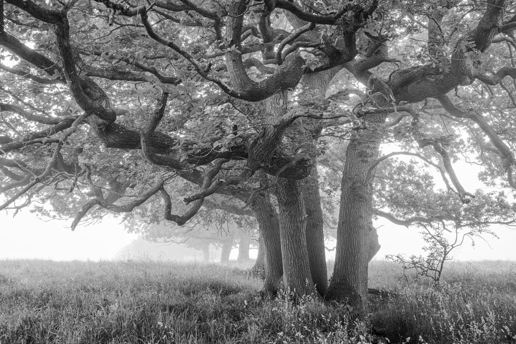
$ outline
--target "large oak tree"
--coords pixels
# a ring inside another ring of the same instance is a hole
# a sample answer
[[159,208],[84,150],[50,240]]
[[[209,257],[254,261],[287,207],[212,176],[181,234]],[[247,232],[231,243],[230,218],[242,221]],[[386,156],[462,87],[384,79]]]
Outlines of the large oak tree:
[[[399,223],[413,224],[447,220],[452,217],[444,202],[402,202],[418,192],[412,188],[423,185],[429,176],[420,170],[404,169],[401,162],[386,163],[391,156],[409,155],[440,172],[448,190],[442,196],[458,207],[475,205],[486,221],[509,221],[508,212],[491,211],[461,185],[452,164],[461,154],[483,166],[483,177],[491,183],[514,188],[513,169],[515,164],[514,85],[503,81],[516,76],[513,58],[516,21],[510,0],[490,0],[486,2],[450,1],[411,2],[345,1],[205,1],[75,0],[63,1],[0,0],[0,109],[2,113],[0,145],[1,192],[7,196],[0,208],[21,207],[32,202],[41,213],[56,211],[75,218],[72,228],[94,211],[129,213],[147,201],[159,208],[164,219],[182,225],[192,219],[215,192],[229,199],[219,209],[254,211],[266,249],[265,291],[275,293],[280,278],[298,295],[316,291],[330,300],[346,300],[360,312],[367,303],[367,264],[379,248],[372,218],[379,215]],[[324,221],[320,189],[329,189],[335,168],[341,175],[335,271],[328,286],[324,254]],[[192,183],[198,190],[183,194],[186,207],[177,207],[177,200],[171,197],[179,179]],[[381,157],[381,144],[395,141],[400,150]],[[409,175],[404,184],[389,168]]]

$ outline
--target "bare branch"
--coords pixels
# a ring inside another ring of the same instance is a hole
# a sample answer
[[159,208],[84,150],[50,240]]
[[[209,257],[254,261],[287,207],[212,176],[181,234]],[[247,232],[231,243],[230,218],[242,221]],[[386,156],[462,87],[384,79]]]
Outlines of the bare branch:
[[448,217],[438,216],[430,218],[418,217],[413,217],[406,219],[402,220],[397,218],[393,215],[380,210],[375,209],[373,214],[384,218],[395,224],[407,227],[415,223],[430,223],[434,221],[449,220],[454,220]]
[[32,80],[41,84],[51,85],[56,84],[62,84],[66,82],[62,79],[60,78],[52,79],[48,79],[40,77],[24,71],[12,68],[7,67],[2,64],[0,64],[0,69],[4,70],[7,72],[24,77],[24,78]]
[[[176,222],[180,226],[184,225],[190,219],[198,212],[202,205],[205,197],[200,197],[194,201],[191,207],[186,211],[184,215],[176,215],[171,213],[172,209],[172,203],[169,195],[164,188],[161,188],[160,191],[165,203],[165,219],[171,221]],[[212,180],[219,172],[222,166],[225,161],[224,159],[220,159],[214,163],[214,167],[205,174],[201,188],[203,191],[209,189],[212,184]]]
[[100,201],[94,199],[89,201],[81,207],[80,211],[77,213],[73,221],[71,226],[71,230],[74,231],[79,223],[82,219],[88,212],[91,209],[96,205],[100,205]]
[[13,112],[30,121],[36,122],[44,124],[54,125],[60,123],[61,120],[57,118],[50,118],[46,116],[42,116],[31,114],[26,111],[20,107],[15,105],[0,103],[0,112]]
[[36,176],[24,187],[12,197],[7,200],[7,201],[0,205],[0,210],[4,209],[12,203],[22,196],[37,184],[46,178],[51,173],[53,168],[56,164],[62,147],[64,142],[60,141],[57,146],[54,150],[53,155],[51,159],[47,165],[45,169],[41,174]]
[[228,204],[223,202],[213,202],[208,199],[204,199],[204,203],[203,204],[206,208],[213,209],[219,209],[236,215],[254,217],[255,215],[253,211],[245,209],[244,207],[240,207],[235,205]]
[[[338,20],[348,11],[353,10],[347,5],[343,6],[341,10],[334,14],[330,15],[318,15],[310,13],[304,11],[300,8],[293,2],[285,0],[276,0],[276,7],[284,9],[290,12],[299,18],[307,22],[318,24],[337,24]],[[375,10],[378,5],[378,1],[375,0],[369,9],[363,11],[363,16],[367,19]]]
[[477,74],[474,75],[476,78],[489,85],[496,85],[500,83],[505,76],[510,76],[511,78],[516,79],[516,68],[512,67],[503,67],[493,75]]
[[151,197],[159,191],[163,189],[163,186],[166,179],[162,179],[153,186],[143,193],[135,200],[126,204],[121,205],[117,205],[109,203],[101,196],[97,196],[96,198],[90,200],[84,205],[76,216],[72,224],[71,229],[74,230],[81,220],[88,212],[92,208],[97,205],[116,213],[131,212],[137,207],[144,203]]
[[[26,175],[23,179],[14,181],[10,184],[0,187],[0,193],[3,193],[7,191],[27,185],[29,182],[30,184],[31,177],[30,175]],[[9,171],[3,168],[2,167],[2,172],[7,175],[6,171]]]
[[59,24],[54,26],[54,30],[56,34],[56,38],[57,44],[63,65],[63,71],[70,90],[73,95],[76,102],[86,113],[94,114],[99,118],[109,123],[116,121],[116,113],[111,109],[90,98],[84,91],[88,91],[93,92],[92,88],[98,87],[93,81],[85,79],[81,79],[76,68],[76,63],[69,40],[69,25],[67,17],[65,15]]
[[[141,81],[148,81],[148,77],[143,74],[124,70],[119,70],[112,67],[109,69],[100,69],[87,65],[83,68],[83,73],[88,76],[92,76],[112,80]],[[154,67],[150,67],[142,63],[135,61],[134,58],[130,58],[117,56],[111,53],[105,53],[98,51],[94,51],[92,55],[106,57],[116,61],[121,61],[127,64],[132,65],[144,72],[150,73],[158,78],[161,83],[166,84],[177,85],[181,83],[181,79],[171,76],[167,76],[160,73]],[[89,52],[83,52],[87,54]]]
[[[17,174],[9,170],[9,169],[2,165],[0,165],[0,172],[1,170],[3,174],[9,178],[14,180],[16,181],[20,181],[25,178],[24,176],[20,175]],[[0,191],[0,192],[4,192],[5,191]]]
[[39,138],[31,140],[29,139],[27,140],[23,139],[20,141],[16,141],[5,144],[0,146],[0,155],[4,155],[9,152],[23,147],[32,145],[37,144],[43,144],[56,143],[60,142],[60,139],[46,138],[49,135],[45,134],[53,129],[47,129],[46,131],[29,134],[32,135],[40,135],[45,138]]
[[281,65],[283,62],[283,58],[282,54],[284,47],[288,44],[290,44],[298,38],[304,33],[312,30],[316,27],[314,23],[308,23],[308,24],[298,29],[293,32],[281,42],[280,43],[277,48],[276,55],[276,60],[278,65]]
[[184,203],[188,204],[196,200],[202,199],[215,193],[221,188],[233,185],[237,185],[246,181],[252,176],[254,171],[252,171],[249,169],[245,168],[243,172],[238,176],[218,180],[209,187],[205,189],[200,192],[186,198],[184,198]]
[[0,45],[1,45],[8,49],[21,58],[37,67],[50,76],[62,76],[62,72],[58,64],[41,54],[30,48],[25,45],[15,37],[5,32],[0,32]]
[[213,82],[220,87],[223,91],[232,96],[239,98],[238,93],[229,88],[226,84],[219,80],[215,78],[209,76],[209,67],[203,67],[196,61],[194,57],[173,42],[166,39],[162,37],[155,33],[148,19],[148,15],[146,11],[141,11],[140,15],[142,22],[149,36],[157,42],[170,48],[182,56],[194,67],[198,74],[207,80]]
[[6,2],[11,4],[27,12],[35,18],[48,23],[55,24],[60,22],[64,13],[44,4],[36,5],[33,1],[25,0],[5,0]]

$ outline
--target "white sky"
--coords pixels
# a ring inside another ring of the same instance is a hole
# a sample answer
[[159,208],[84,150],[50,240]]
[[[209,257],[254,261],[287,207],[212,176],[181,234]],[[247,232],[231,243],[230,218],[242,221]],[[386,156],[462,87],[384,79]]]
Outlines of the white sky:
[[21,212],[14,218],[2,212],[0,216],[0,259],[33,259],[72,260],[109,260],[123,247],[129,244],[136,236],[125,232],[116,219],[106,219],[100,224],[93,226],[78,226],[73,233],[70,228],[71,221],[59,221],[45,222],[40,220],[29,212]]

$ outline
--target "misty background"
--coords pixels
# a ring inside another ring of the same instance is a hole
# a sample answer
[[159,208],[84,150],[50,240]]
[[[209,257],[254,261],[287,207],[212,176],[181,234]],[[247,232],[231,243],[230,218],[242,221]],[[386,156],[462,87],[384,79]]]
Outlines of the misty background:
[[[194,248],[171,243],[155,243],[144,240],[137,235],[126,232],[119,219],[112,217],[105,217],[102,222],[89,226],[80,226],[74,231],[70,231],[70,221],[42,221],[27,210],[19,212],[13,219],[13,214],[0,213],[0,259],[47,259],[59,261],[78,260],[151,260],[204,261],[202,247]],[[516,251],[514,247],[516,240],[516,230],[499,226],[494,228],[500,239],[489,236],[485,237],[486,241],[477,238],[474,246],[468,241],[453,253],[454,260],[516,260]],[[418,229],[397,226],[387,221],[376,221],[382,247],[374,259],[381,260],[388,254],[418,255],[423,253],[422,248],[424,243]],[[209,262],[219,262],[221,257],[221,245],[209,244]],[[249,255],[250,259],[255,259],[257,254],[257,242],[253,239]],[[238,241],[235,241],[229,259],[233,261],[238,258]],[[336,251],[326,250],[327,260],[332,260]],[[229,233],[220,232],[220,239],[224,239]],[[334,243],[327,242],[326,247],[332,250]]]

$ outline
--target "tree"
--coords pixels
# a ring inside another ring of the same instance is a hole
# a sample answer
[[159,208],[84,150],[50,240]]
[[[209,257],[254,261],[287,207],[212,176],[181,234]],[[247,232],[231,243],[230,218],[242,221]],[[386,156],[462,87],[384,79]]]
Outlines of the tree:
[[[246,254],[249,261],[249,250],[251,246],[251,237],[258,236],[257,229],[258,225],[253,212],[247,209],[242,209],[235,201],[219,195],[215,195],[204,202],[202,207],[192,219],[182,227],[163,219],[161,209],[157,209],[153,203],[146,203],[125,216],[123,223],[127,231],[138,234],[147,240],[155,242],[180,244],[199,249],[211,246],[220,251],[220,262],[228,262],[234,245],[244,240],[247,252],[242,248],[240,249],[239,260],[247,260],[242,255]],[[167,189],[171,197],[172,207],[179,210],[186,209],[181,195],[196,191],[187,183],[179,179],[170,183]]]
[[[283,274],[284,283],[298,296],[315,290],[330,300],[346,300],[361,314],[367,305],[367,264],[379,247],[373,221],[375,213],[404,222],[411,213],[398,210],[395,188],[402,176],[393,173],[402,161],[389,159],[406,154],[424,161],[429,168],[437,168],[446,182],[446,200],[456,198],[463,204],[482,204],[458,180],[452,164],[462,155],[482,165],[482,177],[490,183],[515,188],[513,176],[515,131],[509,114],[516,105],[511,93],[515,85],[504,84],[503,78],[516,76],[512,61],[516,16],[510,16],[511,1],[489,0],[483,4],[460,1],[414,3],[402,0],[386,4],[375,1],[198,1],[188,0],[147,2],[132,0],[121,3],[111,0],[48,2],[4,0],[0,13],[1,78],[8,81],[0,90],[1,110],[9,115],[2,125],[0,169],[6,198],[0,209],[44,201],[48,205],[36,209],[44,214],[51,205],[64,217],[76,214],[73,229],[93,209],[127,214],[148,201],[161,209],[164,219],[183,225],[193,218],[215,192],[232,198],[254,212],[266,247],[266,291],[273,295]],[[320,190],[325,170],[339,166],[341,175],[335,271],[326,290],[323,224]],[[183,196],[186,207],[172,211],[175,200],[171,189],[176,178],[192,183],[198,189]],[[342,161],[327,163],[332,147],[339,147]],[[382,155],[382,144],[395,142],[397,151]],[[415,181],[427,178],[423,171],[414,172]],[[379,197],[386,189],[391,196]]]
[[[409,211],[411,216],[401,221],[394,216],[399,208],[392,207],[393,212],[389,215],[377,209],[376,215],[390,217],[390,220],[400,225],[409,226],[416,225],[422,229],[422,235],[425,242],[423,249],[426,253],[425,256],[412,256],[407,258],[400,254],[387,257],[403,265],[404,269],[414,269],[419,275],[432,279],[436,284],[440,282],[446,261],[451,260],[453,251],[469,240],[474,245],[476,239],[486,240],[486,237],[492,236],[496,237],[496,233],[490,229],[490,225],[514,226],[514,211],[515,205],[508,203],[504,192],[491,192],[487,194],[479,190],[475,194],[475,201],[464,205],[458,199],[448,196],[449,192],[433,193],[421,191],[415,196],[410,190],[406,190],[402,198],[410,199],[410,206],[406,205],[401,207],[407,216]],[[427,185],[428,190],[432,189],[432,185]],[[432,206],[425,205],[428,201]],[[408,168],[418,165],[415,163]],[[410,172],[405,175],[410,176]],[[409,167],[401,165],[405,168]]]

